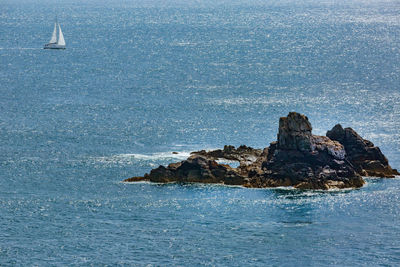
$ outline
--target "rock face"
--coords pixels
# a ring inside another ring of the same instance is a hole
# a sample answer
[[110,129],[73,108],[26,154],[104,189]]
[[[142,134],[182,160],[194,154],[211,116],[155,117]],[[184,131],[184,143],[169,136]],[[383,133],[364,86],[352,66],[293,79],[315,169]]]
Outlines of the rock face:
[[332,186],[341,188],[362,186],[364,182],[351,165],[345,158],[346,153],[343,145],[324,136],[316,136],[311,133],[312,128],[306,116],[291,112],[288,116],[280,119],[278,138],[278,142],[271,143],[269,150],[269,155],[266,161],[262,163],[262,168],[265,172],[264,177],[275,181],[275,183],[280,180],[283,186],[289,184],[299,188],[318,189],[330,189]]
[[242,165],[248,165],[253,163],[263,154],[263,150],[259,149],[255,149],[244,145],[239,146],[237,149],[233,146],[229,145],[225,145],[223,149],[220,149],[206,152],[208,151],[203,150],[191,153],[192,155],[203,156],[209,159],[215,159],[213,160],[223,159],[237,161]]
[[295,112],[291,112],[287,117],[281,117],[279,121],[278,143],[277,144],[279,149],[290,150],[307,151],[311,149],[311,141],[312,133],[311,135],[312,127],[308,120],[306,116]]
[[[230,146],[226,146],[221,150],[193,152],[188,159],[177,163],[171,163],[166,167],[160,166],[142,177],[134,177],[124,180],[128,182],[132,182],[144,180],[162,183],[172,182],[193,183],[221,183],[231,185],[241,185],[247,187],[265,187],[292,186],[302,189],[358,188],[365,183],[360,175],[366,175],[384,177],[392,177],[399,173],[390,167],[386,158],[370,141],[362,139],[355,131],[350,128],[343,129],[340,125],[336,125],[326,136],[317,136],[312,134],[312,127],[306,116],[291,111],[287,117],[280,118],[277,142],[271,143],[269,147],[262,150],[249,147],[243,145],[237,148]],[[236,168],[217,163],[217,159],[234,160],[241,164]]]
[[169,164],[168,167],[160,166],[158,168],[151,170],[150,174],[145,174],[144,177],[135,177],[125,180],[125,182],[146,180],[148,181],[160,183],[176,182],[187,183],[222,183],[230,185],[242,185],[245,184],[244,177],[238,174],[234,169],[227,165],[219,164],[214,160],[208,159],[202,156],[191,156],[186,160],[176,163]]
[[351,162],[355,169],[360,175],[367,176],[387,177],[391,178],[399,174],[397,170],[390,167],[387,158],[382,153],[378,147],[375,147],[371,141],[364,139],[360,136],[351,128],[347,128],[343,129],[341,125],[337,123],[331,130],[327,132],[327,136],[331,139],[340,142],[344,147],[347,155],[347,159]]

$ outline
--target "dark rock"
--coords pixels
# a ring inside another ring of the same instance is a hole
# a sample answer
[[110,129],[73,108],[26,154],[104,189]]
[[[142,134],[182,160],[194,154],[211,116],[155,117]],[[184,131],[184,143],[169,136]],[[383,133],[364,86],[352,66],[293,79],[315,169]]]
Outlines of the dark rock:
[[303,151],[311,149],[311,134],[312,128],[309,122],[307,117],[298,113],[290,112],[287,117],[281,117],[279,121],[278,144],[279,149],[296,150]]
[[128,178],[124,180],[122,181],[124,182],[131,182],[146,181],[150,181],[144,177],[130,177],[132,178]]
[[[379,148],[374,146],[372,142],[362,139],[355,131],[350,128],[343,129],[340,125],[336,125],[326,136],[317,136],[312,134],[312,127],[306,116],[291,111],[287,117],[280,118],[277,142],[272,142],[269,147],[262,150],[249,147],[243,145],[237,148],[233,146],[226,146],[222,149],[211,151],[204,150],[193,152],[187,160],[170,164],[166,167],[160,166],[141,177],[128,178],[124,181],[140,181],[144,180],[162,183],[172,182],[193,183],[220,183],[232,185],[241,185],[247,187],[267,187],[290,186],[301,189],[357,188],[362,186],[365,182],[360,175],[366,175],[382,177],[391,177],[399,173],[388,165],[388,161]],[[227,165],[216,163],[221,159],[238,161],[240,165],[235,169]]]
[[171,182],[192,183],[221,183],[238,185],[242,185],[244,177],[241,176],[230,167],[227,165],[219,164],[215,161],[201,156],[192,156],[181,162],[168,164],[168,167],[160,166],[158,168],[151,170],[150,174],[145,174],[144,178],[152,182],[165,183]]
[[351,164],[345,159],[346,153],[343,145],[326,137],[312,135],[312,127],[306,116],[291,112],[288,116],[280,119],[278,138],[278,142],[271,143],[267,160],[262,163],[263,175],[267,180],[272,180],[267,183],[287,185],[289,183],[293,186],[300,188],[317,189],[328,189],[334,187],[342,188],[347,187],[360,186],[364,183],[360,175],[356,173]]
[[340,124],[336,124],[331,130],[327,132],[327,136],[331,139],[340,142],[344,146],[346,153],[346,157],[351,163],[360,175],[369,176],[386,177],[390,178],[400,174],[396,170],[391,168],[386,157],[383,154],[379,148],[374,146],[374,145],[371,141],[364,139],[356,132],[351,128],[343,128]]
[[209,159],[215,160],[222,159],[237,161],[241,164],[248,165],[256,161],[264,151],[260,149],[256,149],[243,145],[239,146],[236,150],[235,146],[227,145],[221,150],[221,149],[210,151],[200,150],[202,151],[192,152],[191,154],[205,157]]

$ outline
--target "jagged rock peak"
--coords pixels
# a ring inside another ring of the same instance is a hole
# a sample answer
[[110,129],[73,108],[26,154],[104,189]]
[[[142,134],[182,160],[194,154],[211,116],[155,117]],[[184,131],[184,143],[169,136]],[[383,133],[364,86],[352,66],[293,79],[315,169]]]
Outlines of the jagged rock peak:
[[311,134],[312,128],[311,124],[308,119],[305,115],[294,112],[290,112],[287,117],[281,117],[279,121],[278,144],[278,149],[285,149],[294,150],[307,151],[311,150]]
[[338,124],[325,134],[331,139],[340,142],[345,147],[347,158],[352,164],[354,166],[358,173],[364,176],[392,177],[399,174],[397,170],[391,168],[387,159],[378,147],[375,146],[371,141],[364,139],[355,131],[351,127],[345,128]]
[[[351,128],[344,128],[339,123],[324,136],[312,135],[312,127],[306,116],[295,112],[290,112],[287,117],[280,118],[279,124],[278,141],[271,143],[269,147],[262,150],[249,147],[243,145],[237,148],[230,146],[226,146],[222,149],[211,151],[201,151],[193,152],[189,158],[183,161],[170,164],[166,167],[160,166],[141,177],[134,177],[124,180],[128,182],[147,181],[162,183],[174,182],[185,183],[199,182],[204,183],[220,183],[232,185],[241,185],[247,187],[264,187],[293,186],[297,188],[306,189],[353,188],[361,187],[364,183],[362,176],[393,177],[400,174],[389,166],[388,161],[379,148],[374,146],[372,142],[364,139]],[[240,165],[236,168],[216,162],[220,159],[239,161]]]
[[345,137],[345,131],[341,125],[342,124],[336,124],[331,130],[327,131],[327,132],[326,136],[333,140],[335,140],[341,143],[342,143]]
[[290,112],[287,117],[281,117],[279,123],[279,129],[284,128],[290,130],[288,131],[297,132],[307,132],[311,133],[312,129],[311,123],[309,122],[308,117],[302,114],[295,112]]

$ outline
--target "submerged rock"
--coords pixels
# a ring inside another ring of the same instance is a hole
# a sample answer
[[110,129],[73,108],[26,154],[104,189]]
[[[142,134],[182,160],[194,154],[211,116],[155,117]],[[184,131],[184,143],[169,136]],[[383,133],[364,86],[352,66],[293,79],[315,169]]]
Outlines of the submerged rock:
[[[189,183],[221,183],[231,185],[241,185],[247,187],[266,187],[293,186],[300,189],[359,188],[365,183],[360,175],[390,177],[399,173],[390,167],[386,158],[370,141],[362,139],[355,131],[350,128],[343,129],[340,125],[336,125],[326,136],[312,135],[312,127],[306,116],[295,112],[290,112],[287,117],[280,118],[277,140],[264,149],[256,149],[243,145],[237,148],[233,146],[226,146],[221,150],[207,151],[203,150],[191,153],[190,157],[183,161],[170,164],[166,167],[160,166],[142,177],[133,177],[125,180],[126,182],[147,181],[162,183],[174,182]],[[218,163],[217,160],[231,160],[236,161],[240,164],[237,168],[233,168],[228,165]]]

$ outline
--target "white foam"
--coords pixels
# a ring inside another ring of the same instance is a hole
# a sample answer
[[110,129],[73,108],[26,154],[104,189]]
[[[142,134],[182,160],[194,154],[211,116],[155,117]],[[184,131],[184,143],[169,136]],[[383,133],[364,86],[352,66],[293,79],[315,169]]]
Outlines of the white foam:
[[218,162],[216,163],[228,165],[233,168],[237,168],[240,164],[239,161],[233,160],[219,159],[215,161]]
[[197,43],[185,41],[180,41],[182,42],[175,42],[171,43],[171,46],[179,46],[183,47],[188,46],[196,46],[197,44]]
[[186,159],[190,156],[190,152],[186,151],[176,152],[161,152],[149,154],[139,154],[135,153],[129,154],[120,154],[108,156],[100,157],[93,157],[90,159],[97,163],[112,164],[131,164],[140,161],[145,161],[168,160],[182,160]]
[[151,184],[149,185],[153,184],[157,184],[149,181],[143,181],[129,182],[123,181],[119,181],[115,183],[120,184]]

